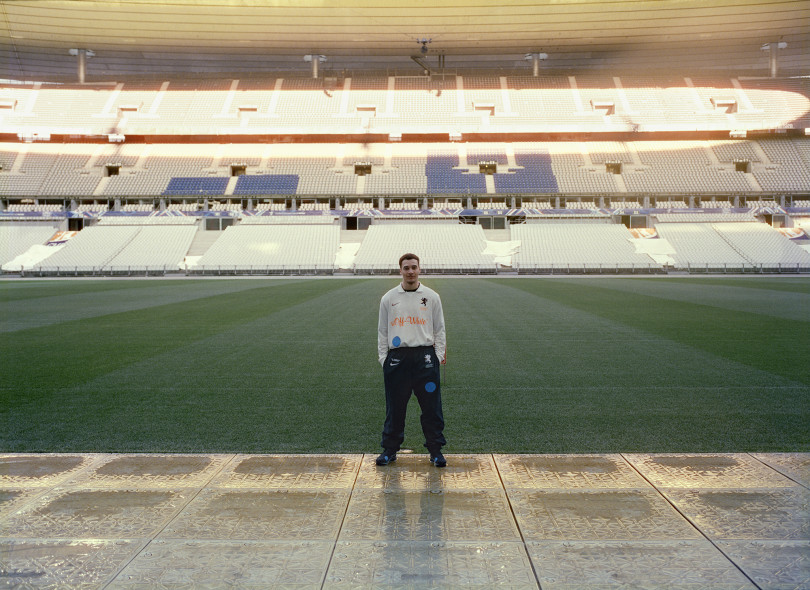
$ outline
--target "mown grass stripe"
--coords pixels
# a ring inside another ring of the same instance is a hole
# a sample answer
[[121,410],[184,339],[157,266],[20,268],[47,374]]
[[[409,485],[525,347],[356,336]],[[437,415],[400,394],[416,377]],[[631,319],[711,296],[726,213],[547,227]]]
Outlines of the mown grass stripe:
[[803,277],[782,277],[778,278],[770,277],[687,277],[669,277],[652,279],[648,278],[629,279],[639,281],[645,281],[662,280],[670,284],[683,283],[693,285],[697,287],[704,286],[726,286],[743,289],[758,289],[774,291],[782,291],[806,294],[810,295],[810,279]]
[[267,286],[277,286],[285,283],[277,281],[223,280],[187,282],[176,280],[171,282],[153,281],[150,288],[137,287],[132,289],[120,288],[113,290],[96,290],[91,287],[82,292],[62,294],[62,285],[54,285],[55,296],[32,298],[5,303],[0,309],[0,332],[10,332],[76,320],[82,320],[124,312],[199,299]]
[[592,282],[584,284],[573,281],[535,281],[509,282],[511,286],[618,323],[702,350],[712,355],[718,356],[805,384],[810,386],[810,365],[807,361],[807,335],[810,328],[810,320],[804,317],[788,319],[700,304],[700,288],[695,292],[695,302],[668,300],[648,295],[611,288],[611,281],[604,281],[599,287]]
[[[118,450],[196,452],[202,449],[273,449],[279,452],[328,450],[348,437],[356,442],[358,427],[364,438],[380,428],[372,410],[381,408],[351,393],[359,382],[376,384],[375,337],[369,328],[376,317],[379,294],[355,281],[307,281],[307,292],[286,287],[285,306],[272,306],[256,292],[261,309],[242,308],[251,317],[247,323],[236,322],[201,339],[179,341],[171,353],[155,353],[66,387],[28,391],[16,409],[19,419],[9,431],[6,446],[18,450],[27,446],[43,451],[61,447],[103,452]],[[359,317],[345,304],[365,297],[365,317]],[[374,427],[355,411],[359,405],[373,417]],[[353,363],[365,361],[365,376],[358,376]],[[376,388],[367,388],[366,393],[377,393]]]
[[645,279],[612,281],[584,279],[580,284],[587,286],[591,284],[620,291],[653,297],[664,300],[681,301],[709,306],[733,312],[737,311],[748,312],[791,320],[804,317],[810,318],[810,294],[793,291],[771,290],[767,293],[760,289],[748,289],[743,282],[732,285],[720,284],[705,285],[701,283],[696,284],[685,281],[653,280]]
[[[143,289],[152,289],[159,285],[163,286],[171,284],[185,283],[185,281],[175,280],[156,283],[152,281],[126,280],[101,280],[83,279],[69,280],[65,279],[55,280],[42,279],[40,280],[0,281],[0,301],[7,302],[45,298],[52,298],[75,294],[104,293],[119,291],[129,291]],[[198,283],[203,281],[194,281]]]
[[[3,360],[1,372],[0,390],[9,403],[29,389],[47,390],[83,382],[148,357],[167,355],[180,346],[253,321],[324,293],[345,287],[346,283],[335,281],[299,281],[288,283],[275,283],[242,291],[73,321],[6,334],[0,340],[0,356]],[[93,305],[89,297],[86,305]]]
[[[275,285],[173,305],[18,332],[16,364],[25,376],[23,389],[6,385],[14,371],[2,367],[4,395],[16,395],[14,404],[0,403],[0,420],[8,426],[0,437],[0,448],[13,451],[192,452],[377,452],[384,413],[382,374],[376,359],[376,326],[379,297],[398,280],[339,280],[267,281]],[[441,292],[448,326],[449,358],[443,383],[448,452],[673,452],[810,451],[810,388],[783,371],[784,357],[767,366],[747,362],[747,352],[723,356],[696,346],[683,334],[682,312],[669,313],[680,304],[712,325],[718,309],[701,303],[716,287],[679,285],[681,303],[653,296],[634,279],[494,279],[425,277],[425,283]],[[422,452],[418,405],[412,399],[406,431],[406,447]],[[70,379],[82,366],[72,360],[87,347],[102,358],[95,371]],[[80,327],[86,322],[94,327],[71,341],[69,327]],[[634,310],[630,322],[619,307],[629,301]],[[83,341],[100,336],[108,348]],[[806,333],[792,343],[807,349]],[[762,298],[780,297],[778,292],[760,290]],[[646,316],[660,316],[661,326],[645,320]],[[62,345],[49,348],[51,339],[61,337]],[[36,367],[25,367],[25,358],[34,359]]]

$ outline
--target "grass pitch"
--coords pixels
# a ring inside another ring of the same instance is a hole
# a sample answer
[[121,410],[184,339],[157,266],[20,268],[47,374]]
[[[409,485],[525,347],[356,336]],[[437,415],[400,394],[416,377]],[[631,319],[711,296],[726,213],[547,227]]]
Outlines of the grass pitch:
[[[2,425],[0,452],[377,452],[384,413],[381,369],[376,360],[376,326],[379,298],[398,281],[390,279],[310,279],[5,281],[0,283],[0,390]],[[810,451],[810,278],[422,278],[442,295],[448,329],[448,363],[444,370],[443,397],[449,453],[484,452],[514,453]],[[423,452],[415,398],[410,405],[405,447]]]

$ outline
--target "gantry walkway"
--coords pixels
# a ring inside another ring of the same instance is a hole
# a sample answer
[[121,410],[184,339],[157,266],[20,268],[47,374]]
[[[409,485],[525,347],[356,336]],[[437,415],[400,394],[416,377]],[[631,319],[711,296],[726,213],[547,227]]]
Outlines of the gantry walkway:
[[810,454],[448,455],[448,468],[436,469],[423,455],[401,454],[397,463],[377,468],[373,455],[220,455],[0,454],[0,587],[165,588],[205,587],[284,588],[592,588],[810,588]]

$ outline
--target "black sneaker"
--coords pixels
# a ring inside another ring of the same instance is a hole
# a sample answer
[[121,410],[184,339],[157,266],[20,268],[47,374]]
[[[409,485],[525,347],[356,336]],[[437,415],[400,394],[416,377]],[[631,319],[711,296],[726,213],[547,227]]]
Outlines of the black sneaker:
[[396,456],[396,452],[385,451],[377,457],[376,461],[376,465],[380,466],[384,466],[396,461],[397,457]]
[[439,452],[431,453],[430,462],[437,467],[441,468],[446,467],[447,463],[445,458],[440,451]]

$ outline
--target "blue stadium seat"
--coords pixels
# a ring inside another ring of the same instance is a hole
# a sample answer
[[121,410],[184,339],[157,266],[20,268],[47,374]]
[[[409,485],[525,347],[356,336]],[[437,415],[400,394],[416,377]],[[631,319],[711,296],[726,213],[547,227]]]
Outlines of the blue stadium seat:
[[482,193],[486,192],[486,182],[484,176],[479,174],[468,174],[452,168],[459,166],[459,157],[452,155],[428,155],[425,167],[425,173],[427,177],[427,192],[433,194]]
[[247,175],[239,176],[234,191],[234,195],[269,194],[296,194],[300,177],[295,174],[283,174],[281,175]]
[[551,155],[546,151],[539,151],[535,152],[515,152],[515,162],[524,169],[509,169],[510,174],[497,174],[494,177],[496,193],[527,193],[531,192],[558,193],[559,187],[551,165]]
[[223,195],[226,189],[229,179],[228,177],[172,177],[167,187],[163,192],[162,195],[191,195],[195,194],[214,195]]

